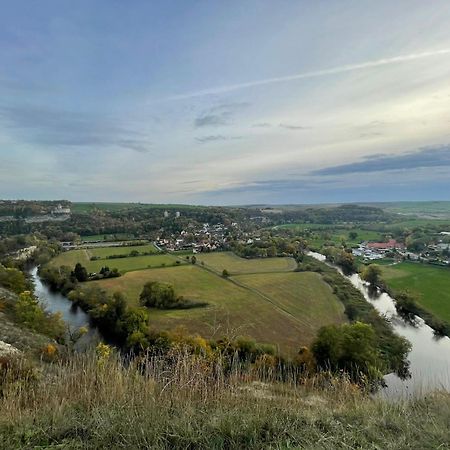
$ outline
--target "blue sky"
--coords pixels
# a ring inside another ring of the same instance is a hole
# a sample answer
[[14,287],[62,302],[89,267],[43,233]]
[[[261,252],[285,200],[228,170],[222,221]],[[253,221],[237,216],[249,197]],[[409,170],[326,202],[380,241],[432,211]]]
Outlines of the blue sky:
[[164,202],[218,204],[271,203],[301,203],[404,200],[450,200],[450,4],[447,0],[369,1],[137,1],[0,1],[0,198],[66,198],[72,200]]

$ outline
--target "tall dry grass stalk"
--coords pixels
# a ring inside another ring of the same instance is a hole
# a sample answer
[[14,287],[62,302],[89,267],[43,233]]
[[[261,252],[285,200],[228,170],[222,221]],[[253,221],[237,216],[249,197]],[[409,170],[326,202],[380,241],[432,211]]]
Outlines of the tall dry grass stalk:
[[0,400],[0,434],[6,447],[61,444],[63,448],[254,448],[312,444],[309,448],[333,448],[331,444],[354,442],[366,443],[380,439],[388,444],[403,435],[404,442],[412,442],[418,428],[426,428],[430,441],[444,443],[446,434],[445,424],[449,419],[448,396],[440,396],[437,404],[400,402],[392,403],[368,397],[345,378],[339,379],[324,376],[302,377],[296,373],[286,374],[282,382],[276,370],[259,367],[249,367],[235,358],[230,366],[225,360],[210,361],[207,357],[190,355],[180,350],[166,357],[147,357],[124,362],[117,354],[102,360],[94,354],[76,354],[53,365],[41,379],[9,383]]

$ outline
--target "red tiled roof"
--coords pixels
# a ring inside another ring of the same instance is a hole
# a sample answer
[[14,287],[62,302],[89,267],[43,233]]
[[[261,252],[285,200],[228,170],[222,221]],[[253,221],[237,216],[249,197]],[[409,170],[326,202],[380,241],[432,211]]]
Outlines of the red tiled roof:
[[399,243],[394,239],[390,239],[387,243],[374,242],[367,245],[369,248],[382,249],[386,249],[403,248],[404,246],[403,244]]

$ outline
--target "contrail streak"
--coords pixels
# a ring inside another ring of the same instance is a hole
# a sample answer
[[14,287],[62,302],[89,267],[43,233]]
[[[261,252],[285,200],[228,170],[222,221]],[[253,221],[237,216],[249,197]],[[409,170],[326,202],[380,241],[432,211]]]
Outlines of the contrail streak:
[[226,93],[242,89],[272,84],[281,83],[336,74],[376,67],[405,62],[441,55],[445,55],[450,53],[450,49],[443,49],[439,50],[398,56],[389,58],[380,59],[372,61],[367,61],[362,63],[345,65],[327,69],[306,72],[285,76],[252,81],[229,85],[210,88],[188,93],[176,95],[166,98],[166,100],[180,100],[193,98],[216,94]]

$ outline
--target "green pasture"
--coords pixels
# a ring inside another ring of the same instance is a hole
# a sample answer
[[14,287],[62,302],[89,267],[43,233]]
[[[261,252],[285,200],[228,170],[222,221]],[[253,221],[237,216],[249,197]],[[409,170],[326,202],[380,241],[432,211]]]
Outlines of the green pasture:
[[383,278],[392,289],[397,290],[406,290],[419,295],[418,301],[422,306],[442,319],[450,322],[450,268],[429,265],[410,262],[404,262],[399,264],[391,266],[383,266]]
[[[89,257],[93,256],[90,250],[82,249],[84,250],[73,250],[65,252],[52,259],[50,264],[57,267],[64,265],[74,267],[76,263],[81,263],[90,273],[98,272],[102,267],[107,266],[111,269],[116,268],[122,273],[137,270],[166,266],[171,266],[181,264],[186,264],[186,262],[179,260],[175,257],[167,254],[160,254],[131,257],[108,259],[102,259],[91,261]],[[95,249],[95,253],[101,250],[124,250],[124,248],[104,248],[100,249]],[[103,254],[115,254],[106,252]]]

